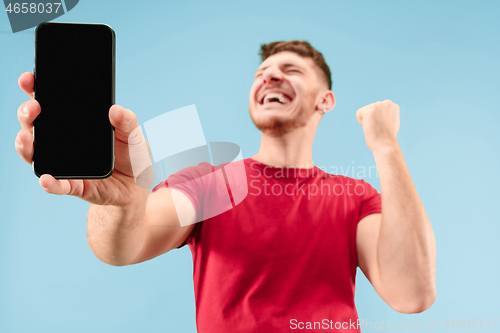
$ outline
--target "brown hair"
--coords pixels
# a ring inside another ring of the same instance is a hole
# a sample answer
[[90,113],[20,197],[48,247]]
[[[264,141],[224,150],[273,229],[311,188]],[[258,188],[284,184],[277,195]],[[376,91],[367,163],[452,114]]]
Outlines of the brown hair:
[[279,52],[288,51],[293,52],[303,57],[307,57],[311,58],[314,62],[324,74],[328,88],[331,90],[332,86],[331,73],[329,67],[326,63],[322,54],[315,49],[306,41],[293,40],[291,41],[283,41],[273,42],[266,44],[261,44],[261,48],[259,54],[263,61],[269,57]]

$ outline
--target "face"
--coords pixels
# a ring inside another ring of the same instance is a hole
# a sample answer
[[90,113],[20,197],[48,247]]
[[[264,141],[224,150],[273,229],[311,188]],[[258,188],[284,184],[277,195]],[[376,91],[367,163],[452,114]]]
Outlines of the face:
[[321,73],[311,58],[304,58],[293,52],[284,51],[268,57],[260,66],[256,72],[253,85],[251,89],[249,107],[252,120],[258,129],[271,136],[281,136],[306,125],[313,114],[319,112],[316,107],[321,92],[328,90],[321,79]]

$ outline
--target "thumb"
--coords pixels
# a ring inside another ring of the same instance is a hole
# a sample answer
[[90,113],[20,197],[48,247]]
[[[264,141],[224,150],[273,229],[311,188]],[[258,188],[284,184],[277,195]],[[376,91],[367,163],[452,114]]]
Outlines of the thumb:
[[112,125],[115,129],[115,137],[119,140],[125,143],[128,143],[130,138],[131,139],[135,137],[130,135],[139,125],[137,121],[137,117],[133,112],[118,105],[113,105],[110,109],[109,114],[109,118]]
[[362,125],[363,116],[365,112],[365,108],[367,107],[363,107],[359,109],[358,109],[356,113],[356,117],[358,122],[359,122],[360,125]]
[[128,158],[129,167],[121,171],[133,176],[137,185],[143,188],[149,189],[153,180],[153,175],[152,162],[150,150],[139,125],[136,116],[133,112],[118,105],[113,105],[110,109],[109,115],[111,123],[115,128],[115,138],[125,144],[125,148]]

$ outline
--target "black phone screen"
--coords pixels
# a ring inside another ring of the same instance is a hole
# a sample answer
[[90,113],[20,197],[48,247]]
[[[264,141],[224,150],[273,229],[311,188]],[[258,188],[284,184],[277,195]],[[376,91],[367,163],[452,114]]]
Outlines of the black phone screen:
[[40,103],[41,111],[34,123],[34,145],[33,168],[36,175],[50,174],[56,178],[77,179],[102,179],[110,176],[114,168],[114,129],[109,120],[109,109],[114,103],[115,49],[115,34],[109,26],[102,24],[56,23],[42,23],[37,28],[35,34],[35,75],[34,98]]

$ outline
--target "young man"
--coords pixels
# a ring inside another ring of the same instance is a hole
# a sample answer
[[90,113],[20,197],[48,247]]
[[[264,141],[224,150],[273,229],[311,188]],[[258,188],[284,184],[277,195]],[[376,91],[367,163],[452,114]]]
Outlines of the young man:
[[[135,114],[115,104],[110,110],[110,120],[116,130],[116,170],[109,179],[88,181],[58,180],[45,174],[38,180],[47,193],[73,195],[91,203],[88,213],[88,242],[95,255],[105,263],[118,266],[140,263],[188,243],[193,255],[198,332],[286,332],[296,329],[339,329],[349,332],[359,332],[354,297],[356,267],[360,267],[382,299],[395,310],[404,313],[423,312],[435,301],[435,241],[432,228],[409,174],[396,138],[399,127],[399,107],[388,100],[368,105],[358,110],[356,116],[363,129],[367,145],[374,155],[381,183],[381,195],[364,181],[326,173],[313,165],[312,148],[315,131],[324,114],[334,108],[335,99],[331,89],[330,71],[321,54],[304,41],[272,42],[261,47],[262,63],[256,73],[250,93],[249,109],[252,120],[262,133],[260,151],[244,161],[249,190],[246,198],[232,209],[198,223],[198,218],[210,199],[208,188],[184,186],[169,188],[170,182],[203,174],[210,165],[203,163],[180,171],[155,188],[152,193],[136,184],[129,156],[130,147],[147,152],[147,144],[138,127]],[[39,104],[32,98],[20,106],[18,113],[22,128],[16,139],[16,149],[26,162],[31,163],[33,151],[32,123],[41,110]],[[33,75],[25,72],[19,79],[20,87],[33,98]],[[179,226],[179,215],[189,223]]]

